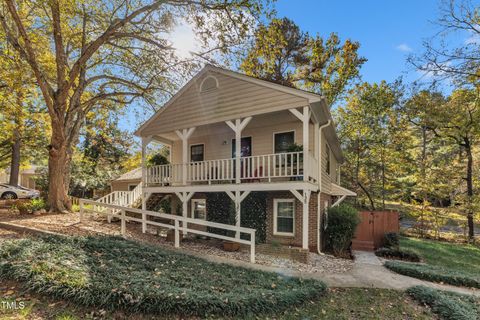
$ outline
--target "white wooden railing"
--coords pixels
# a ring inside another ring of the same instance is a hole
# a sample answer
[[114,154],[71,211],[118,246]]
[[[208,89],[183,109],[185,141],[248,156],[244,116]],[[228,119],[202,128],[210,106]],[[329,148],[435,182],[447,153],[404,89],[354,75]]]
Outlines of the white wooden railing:
[[[174,215],[139,209],[104,203],[100,203],[92,200],[80,199],[80,210],[79,214],[80,222],[83,222],[86,213],[96,213],[109,215],[120,219],[120,231],[121,235],[125,235],[126,231],[126,222],[134,221],[142,224],[142,230],[146,230],[147,225],[166,228],[174,230],[175,234],[174,246],[178,248],[180,245],[180,232],[191,233],[224,240],[245,244],[250,246],[250,261],[255,264],[255,229],[235,226],[196,219],[188,218],[181,216]],[[197,225],[232,231],[249,235],[249,240],[221,235],[191,228],[188,225]],[[164,223],[150,220],[149,217],[156,217],[166,219],[171,223]],[[126,212],[140,214],[141,218],[126,216]]]
[[303,152],[293,152],[289,153],[283,153],[244,157],[241,160],[241,180],[268,179],[270,182],[272,178],[279,178],[284,177],[288,178],[295,177],[299,177],[303,176]]
[[[304,174],[303,165],[303,152],[298,152],[282,153],[243,157],[241,158],[240,167],[241,180],[244,181],[262,179],[270,181],[274,178],[295,178],[302,179]],[[210,160],[195,162],[191,162],[186,165],[187,182],[208,182],[231,181],[235,180],[235,158]],[[147,185],[169,185],[182,182],[182,164],[159,165],[147,168],[147,174],[146,181]],[[308,176],[314,180],[318,179],[318,163],[311,152],[308,157],[310,162]]]
[[229,159],[211,160],[195,162],[190,162],[187,166],[187,182],[201,182],[205,181],[209,182],[214,181],[222,181],[231,180],[235,179],[234,174],[234,168],[235,158],[231,158]]
[[112,192],[97,200],[96,201],[96,206],[95,210],[99,211],[104,210],[108,213],[108,219],[110,223],[112,215],[116,213],[115,210],[108,210],[104,207],[98,205],[98,203],[116,205],[124,207],[131,207],[141,198],[142,194],[142,184],[138,184],[132,191],[116,191]]
[[182,164],[170,164],[166,165],[160,165],[149,167],[147,168],[147,172],[146,183],[150,185],[168,185],[174,183],[178,183],[182,181]]

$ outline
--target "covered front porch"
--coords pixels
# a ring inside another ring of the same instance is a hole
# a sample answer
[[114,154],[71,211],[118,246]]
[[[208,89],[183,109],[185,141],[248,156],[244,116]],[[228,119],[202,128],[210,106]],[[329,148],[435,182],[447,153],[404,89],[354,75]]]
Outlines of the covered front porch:
[[[312,115],[311,107],[296,108],[220,122],[205,124],[146,137],[142,137],[143,171],[143,184],[148,187],[193,185],[198,184],[268,182],[301,181],[318,182],[320,148],[319,125]],[[169,164],[146,166],[147,146],[153,141],[169,147]]]

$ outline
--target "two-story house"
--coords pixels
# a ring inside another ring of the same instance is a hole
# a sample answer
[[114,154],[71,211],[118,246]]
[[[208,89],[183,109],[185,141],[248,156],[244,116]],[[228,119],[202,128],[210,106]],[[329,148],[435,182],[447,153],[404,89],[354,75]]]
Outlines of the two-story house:
[[[149,196],[156,193],[176,195],[171,199],[176,199],[181,207],[183,216],[201,219],[209,217],[205,194],[211,192],[226,192],[235,204],[237,227],[240,223],[241,204],[251,191],[267,191],[267,241],[274,241],[311,250],[318,250],[321,236],[321,217],[326,207],[340,203],[346,196],[356,196],[353,192],[340,187],[340,166],[344,159],[329,109],[322,97],[316,94],[280,85],[209,65],[207,65],[180,90],[171,100],[135,132],[142,140],[143,162],[142,166],[143,210]],[[146,147],[153,140],[170,147],[170,164],[151,167],[146,166]]]

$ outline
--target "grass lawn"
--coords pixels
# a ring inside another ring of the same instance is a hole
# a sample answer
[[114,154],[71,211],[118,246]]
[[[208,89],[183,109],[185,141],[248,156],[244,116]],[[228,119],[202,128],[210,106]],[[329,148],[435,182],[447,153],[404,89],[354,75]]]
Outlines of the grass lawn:
[[459,271],[472,275],[480,275],[480,247],[472,245],[452,243],[430,240],[426,240],[415,238],[405,238],[403,236],[400,240],[400,246],[402,249],[406,249],[414,251],[422,257],[422,258],[427,264]]
[[405,249],[416,252],[423,259],[426,264],[416,264],[393,261],[389,261],[384,265],[396,272],[410,276],[432,281],[443,282],[454,285],[459,285],[480,288],[480,248],[473,245],[451,243],[413,238],[401,238],[400,243],[401,249]]
[[[329,290],[319,299],[310,301],[300,306],[292,307],[283,312],[276,312],[255,317],[255,319],[341,319],[431,319],[435,317],[429,308],[417,303],[406,293],[383,289],[338,289],[334,288]],[[43,296],[36,295],[25,297],[11,282],[8,286],[16,292],[10,299],[17,298],[28,301],[24,310],[12,310],[0,309],[0,319],[47,319],[64,320],[97,319],[124,319],[135,320],[158,319],[180,319],[180,317],[149,315],[140,313],[130,314],[123,311],[111,311],[77,306],[63,301],[50,299]],[[226,319],[221,317],[214,317],[211,319]]]
[[325,292],[325,285],[320,281],[283,277],[275,274],[208,262],[202,259],[189,256],[150,245],[141,244],[115,237],[71,237],[49,236],[50,237],[17,239],[3,242],[0,248],[0,278],[17,281],[29,291],[44,294],[82,306],[108,310],[124,310],[132,313],[189,315],[204,316],[221,314],[231,316],[277,312],[302,305],[306,301],[320,298]]

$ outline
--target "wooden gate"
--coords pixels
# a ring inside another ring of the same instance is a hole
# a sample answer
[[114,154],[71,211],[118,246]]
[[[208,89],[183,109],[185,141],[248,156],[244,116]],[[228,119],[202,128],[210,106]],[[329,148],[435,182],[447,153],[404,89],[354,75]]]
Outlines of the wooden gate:
[[398,212],[386,211],[363,211],[358,213],[362,222],[357,227],[354,238],[352,242],[352,250],[361,250],[372,251],[382,246],[383,246],[384,237],[385,233],[392,232],[399,232],[399,216]]

